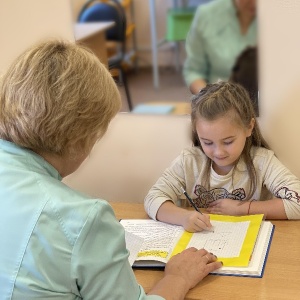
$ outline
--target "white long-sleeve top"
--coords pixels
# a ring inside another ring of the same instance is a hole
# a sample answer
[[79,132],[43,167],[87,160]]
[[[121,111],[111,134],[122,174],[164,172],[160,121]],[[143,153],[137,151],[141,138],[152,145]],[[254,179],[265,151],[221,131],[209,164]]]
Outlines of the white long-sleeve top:
[[[187,192],[194,201],[198,207],[207,207],[208,204],[218,199],[224,198],[238,200],[249,200],[250,186],[250,180],[244,160],[239,161],[234,171],[232,169],[227,175],[218,175],[211,167],[210,182],[210,187],[208,191],[204,186],[205,176],[205,163],[207,158],[203,152],[197,147],[191,147],[183,150],[181,153],[164,172],[151,189],[147,195],[144,203],[146,211],[151,218],[156,219],[157,212],[160,206],[166,201],[171,200],[177,205],[185,206],[189,205],[179,187],[184,187]],[[260,200],[267,200],[275,197],[283,199],[285,211],[288,219],[300,219],[300,180],[287,169],[276,157],[273,151],[262,148],[253,147],[251,151],[254,165],[257,175],[257,188],[251,199]]]

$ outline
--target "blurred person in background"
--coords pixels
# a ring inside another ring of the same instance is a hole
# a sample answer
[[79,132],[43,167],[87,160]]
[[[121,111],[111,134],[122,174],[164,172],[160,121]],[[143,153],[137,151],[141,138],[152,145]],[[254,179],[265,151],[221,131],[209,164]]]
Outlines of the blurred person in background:
[[238,57],[247,47],[256,45],[257,41],[256,2],[256,0],[214,0],[208,3],[200,5],[197,9],[186,41],[186,49],[187,57],[184,63],[183,72],[184,79],[192,94],[196,94],[208,83],[213,83],[219,80],[228,80]]

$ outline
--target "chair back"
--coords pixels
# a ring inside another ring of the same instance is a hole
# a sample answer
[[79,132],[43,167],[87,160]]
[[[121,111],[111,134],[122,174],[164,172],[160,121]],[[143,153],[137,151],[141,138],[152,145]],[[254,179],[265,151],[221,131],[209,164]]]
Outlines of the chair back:
[[88,22],[107,21],[112,21],[116,24],[106,31],[106,40],[111,41],[119,42],[125,44],[126,28],[126,17],[124,9],[120,3],[116,0],[111,0],[104,2],[99,1],[95,0],[90,0],[84,5],[79,14],[78,21],[80,23]]
[[123,64],[125,60],[126,56],[126,33],[127,27],[126,14],[124,8],[118,0],[108,0],[104,2],[97,0],[89,0],[82,8],[79,14],[78,21],[80,23],[87,22],[114,21],[114,26],[106,31],[106,40],[114,43],[114,48],[113,52],[108,58],[108,66],[109,70],[116,69],[119,71],[118,75],[119,79],[119,83],[123,83],[124,85],[129,111],[132,111],[133,106],[127,81],[126,74],[123,68]]
[[180,153],[183,148],[192,145],[191,138],[191,127],[190,117],[186,115],[138,115],[130,113],[119,113],[112,121],[105,136],[95,145],[90,155],[80,167],[77,171],[62,180],[69,186],[92,196],[110,201],[121,202],[138,202],[142,203],[149,190],[163,172]]

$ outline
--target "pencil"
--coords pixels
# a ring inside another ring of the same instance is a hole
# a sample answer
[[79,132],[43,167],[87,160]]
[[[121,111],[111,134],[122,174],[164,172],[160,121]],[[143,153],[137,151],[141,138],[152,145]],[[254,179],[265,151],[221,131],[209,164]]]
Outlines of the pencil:
[[194,203],[193,201],[187,193],[183,187],[180,188],[182,192],[186,197],[187,199],[197,212],[201,213],[202,215],[202,213]]
[[[187,199],[194,208],[195,210],[201,214],[202,214],[202,213],[194,203],[190,196],[187,193],[182,186],[181,188],[180,188],[182,192],[186,197]],[[210,228],[208,227],[205,229],[212,232],[214,232],[214,231],[213,227]]]

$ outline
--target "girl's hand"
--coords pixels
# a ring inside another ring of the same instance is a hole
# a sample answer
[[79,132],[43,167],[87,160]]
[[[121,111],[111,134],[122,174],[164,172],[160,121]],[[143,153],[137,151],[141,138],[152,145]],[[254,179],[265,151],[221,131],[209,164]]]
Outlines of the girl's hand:
[[206,212],[214,214],[233,215],[247,215],[248,211],[249,202],[247,201],[243,201],[228,199],[219,199],[209,204],[209,205]]
[[183,219],[183,223],[182,225],[186,231],[193,232],[197,232],[205,230],[212,230],[212,226],[210,222],[210,217],[206,214],[202,214],[196,211],[186,211],[185,215]]

